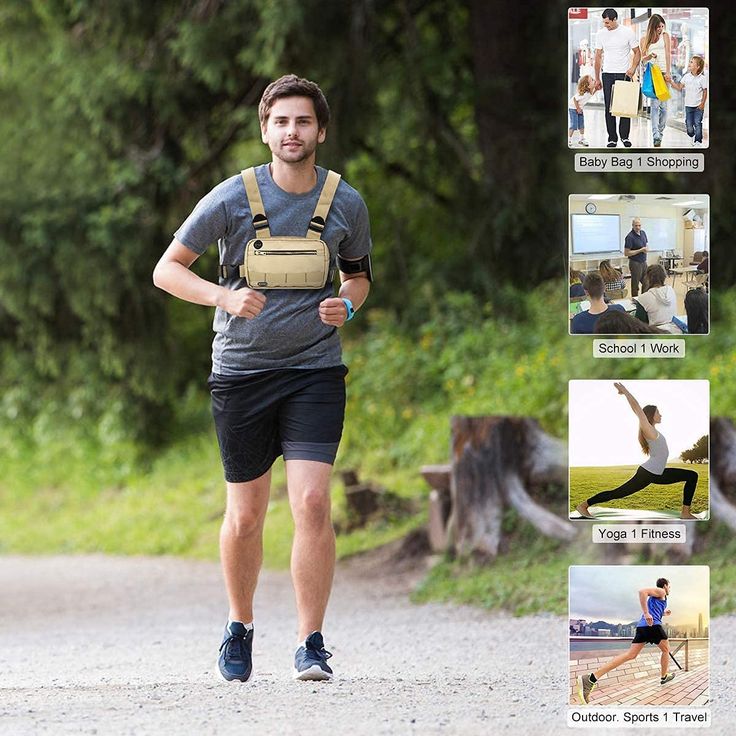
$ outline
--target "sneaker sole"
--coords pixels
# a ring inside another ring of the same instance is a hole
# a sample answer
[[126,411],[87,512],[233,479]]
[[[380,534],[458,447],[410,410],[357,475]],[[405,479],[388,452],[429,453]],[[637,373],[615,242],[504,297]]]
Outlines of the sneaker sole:
[[324,671],[317,665],[312,665],[312,666],[301,672],[295,669],[293,671],[293,679],[300,681],[328,681],[333,679],[333,674]]
[[244,683],[249,681],[253,676],[253,668],[245,679],[241,677],[235,676],[229,676],[222,672],[219,666],[219,658],[215,665],[217,675],[222,679],[229,682],[240,682]]
[[582,704],[587,705],[590,703],[585,700],[584,696],[583,683],[583,677],[578,675],[577,681],[578,691],[578,695],[580,699]]

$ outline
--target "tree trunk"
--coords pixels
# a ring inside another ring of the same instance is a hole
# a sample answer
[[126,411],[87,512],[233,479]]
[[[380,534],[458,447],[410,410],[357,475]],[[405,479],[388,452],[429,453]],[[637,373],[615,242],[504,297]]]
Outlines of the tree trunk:
[[736,506],[734,502],[736,498],[736,429],[729,419],[719,417],[711,420],[711,450],[710,455],[711,469],[710,498],[711,518],[726,524],[736,530]]
[[502,523],[505,509],[510,506],[546,536],[569,542],[575,535],[573,524],[561,519],[534,501],[527,489],[533,482],[560,480],[567,466],[563,444],[546,435],[534,419],[515,417],[456,417],[452,419],[452,460],[451,483],[452,512],[448,524],[448,548],[460,555],[496,556],[502,537]]

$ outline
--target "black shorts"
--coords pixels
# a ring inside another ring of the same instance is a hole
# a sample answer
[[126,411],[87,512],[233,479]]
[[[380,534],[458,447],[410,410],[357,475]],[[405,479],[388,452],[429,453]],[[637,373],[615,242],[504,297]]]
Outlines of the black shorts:
[[669,639],[662,625],[658,624],[659,625],[647,626],[640,626],[636,628],[636,633],[632,643],[649,643],[657,645],[662,641]]
[[208,383],[212,399],[212,408],[226,482],[246,482],[259,477],[269,470],[276,458],[283,454],[285,459],[304,459],[333,464],[341,438],[345,408],[345,379],[348,369],[342,366],[318,369],[290,369],[262,372],[240,377],[211,374]]

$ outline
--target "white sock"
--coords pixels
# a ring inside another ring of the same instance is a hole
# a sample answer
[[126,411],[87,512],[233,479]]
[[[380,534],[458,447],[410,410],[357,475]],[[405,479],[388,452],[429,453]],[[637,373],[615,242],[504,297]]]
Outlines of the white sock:
[[250,623],[244,623],[239,621],[235,621],[229,618],[228,619],[227,627],[229,631],[232,623],[240,623],[244,626],[246,630],[251,630],[254,628],[252,620]]

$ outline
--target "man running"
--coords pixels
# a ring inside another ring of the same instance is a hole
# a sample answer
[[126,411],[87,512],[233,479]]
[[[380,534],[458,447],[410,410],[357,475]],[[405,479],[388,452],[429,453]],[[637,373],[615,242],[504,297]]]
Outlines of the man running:
[[[227,490],[226,510],[220,536],[220,553],[229,603],[229,616],[218,659],[219,671],[226,680],[247,681],[252,674],[253,598],[262,559],[262,534],[269,496],[271,467],[277,456],[284,455],[289,499],[295,527],[291,563],[298,618],[298,639],[293,674],[299,680],[330,680],[333,675],[321,631],[334,573],[335,538],[331,520],[330,475],[342,432],[345,404],[345,374],[338,331],[364,303],[369,291],[371,241],[367,208],[359,194],[338,176],[315,165],[316,147],[325,140],[330,108],[317,84],[289,74],[268,85],[258,106],[262,139],[271,151],[272,161],[226,179],[206,195],[183,224],[154,270],[155,285],[188,302],[215,307],[212,373],[208,381]],[[219,285],[196,276],[189,267],[217,240],[221,264]],[[281,260],[279,288],[270,288],[269,273],[247,282],[248,273],[268,271],[276,253]],[[334,296],[331,276],[336,265],[340,273],[339,296]],[[314,259],[321,252],[327,274],[323,283]],[[287,237],[287,250],[277,251],[276,239]],[[309,288],[289,288],[291,284],[310,284]]]
[[638,591],[642,614],[636,628],[636,634],[628,651],[616,657],[593,673],[578,677],[578,694],[583,704],[589,703],[591,693],[596,686],[599,679],[609,672],[627,662],[635,659],[647,643],[656,644],[661,651],[660,663],[661,673],[660,683],[664,685],[674,679],[675,673],[668,673],[669,661],[669,647],[667,635],[662,625],[662,618],[672,613],[667,607],[667,600],[670,590],[670,582],[664,578],[658,578],[655,588],[645,588]]

